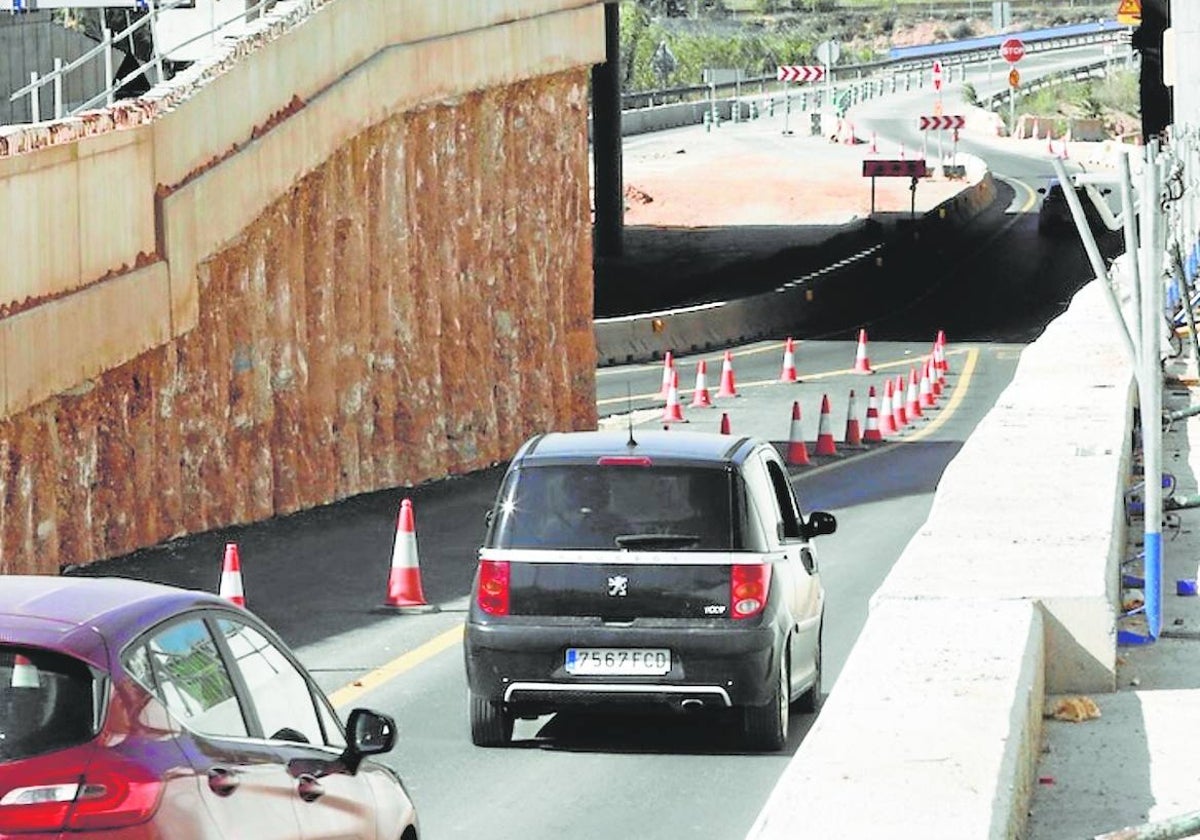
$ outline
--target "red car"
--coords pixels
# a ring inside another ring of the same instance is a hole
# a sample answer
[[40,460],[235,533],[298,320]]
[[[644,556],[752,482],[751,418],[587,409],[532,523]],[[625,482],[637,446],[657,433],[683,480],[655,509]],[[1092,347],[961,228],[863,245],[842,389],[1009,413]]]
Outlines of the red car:
[[117,578],[0,576],[0,837],[45,838],[242,838],[267,839],[344,837],[418,840],[416,809],[399,778],[389,769],[366,758],[392,749],[397,730],[391,717],[365,709],[351,711],[344,728],[326,697],[277,635],[250,613],[212,594]]

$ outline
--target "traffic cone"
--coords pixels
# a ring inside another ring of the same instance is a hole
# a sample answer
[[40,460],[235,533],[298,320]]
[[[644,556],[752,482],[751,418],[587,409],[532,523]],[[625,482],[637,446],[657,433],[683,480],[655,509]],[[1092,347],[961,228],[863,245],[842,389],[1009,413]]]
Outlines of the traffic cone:
[[798,382],[799,379],[795,365],[794,343],[792,337],[787,337],[785,345],[781,373],[779,379],[780,382],[791,383]]
[[1054,143],[1052,138],[1048,134],[1047,151],[1051,156],[1055,155]]
[[218,594],[222,597],[239,606],[246,607],[239,552],[236,543],[226,543]]
[[867,353],[867,335],[865,329],[860,329],[853,372],[857,374],[873,374]]
[[943,330],[939,330],[935,339],[935,349],[938,353],[939,360],[938,367],[944,373],[949,373],[949,368],[945,353],[946,338]]
[[884,394],[880,408],[880,415],[879,419],[881,435],[892,435],[899,431],[896,425],[893,407],[893,384],[890,378],[885,381]]
[[847,446],[859,446],[862,442],[862,437],[860,425],[857,417],[857,413],[855,392],[852,388],[849,393],[848,405],[848,409],[844,441]]
[[919,383],[918,398],[921,408],[933,408],[936,403],[933,395],[930,371],[931,364],[931,360],[927,358],[922,367],[921,377]]
[[711,407],[713,406],[707,386],[706,381],[706,361],[702,359],[698,362],[697,367],[694,391],[691,407]]
[[15,654],[13,664],[10,687],[15,689],[40,688],[40,680],[39,671],[25,655]]
[[786,460],[788,465],[797,466],[806,466],[811,463],[809,457],[802,430],[800,403],[794,400],[793,404],[788,447]]
[[724,354],[720,381],[718,391],[716,395],[718,398],[735,397],[739,396],[736,389],[734,372],[732,364],[732,356],[731,352],[727,350]]
[[917,373],[914,366],[910,371],[908,387],[906,394],[906,399],[905,410],[910,421],[923,416],[919,396],[919,389]]
[[874,154],[878,153],[877,141],[876,132],[872,130],[870,150],[869,148],[870,154]]
[[941,396],[943,389],[943,383],[938,361],[939,353],[939,349],[935,346],[930,358],[929,366],[931,382],[931,389],[935,399]]
[[823,395],[821,409],[815,453],[819,455],[836,455],[836,448],[830,428],[830,405],[827,395]]
[[678,394],[678,371],[673,369],[671,381],[668,391],[666,403],[662,417],[662,422],[666,423],[679,422],[687,422],[683,416]]
[[662,382],[659,395],[661,399],[666,399],[670,387],[672,374],[674,370],[673,354],[670,350],[665,352],[662,377]]
[[727,412],[722,414],[719,430],[719,433],[723,435],[731,435],[730,420]]
[[894,422],[897,432],[909,425],[910,420],[905,408],[905,384],[903,374],[898,374],[895,381],[895,386],[893,394],[893,414]]
[[870,386],[868,394],[868,402],[865,426],[862,436],[863,443],[877,443],[883,440],[879,419],[879,408],[876,390],[874,386]]
[[945,384],[947,366],[945,358],[944,348],[940,346],[935,346],[934,354],[935,358],[935,369],[938,393],[940,394]]
[[413,506],[410,499],[404,498],[401,503],[394,543],[386,597],[382,609],[387,611],[411,613],[436,612],[439,608],[426,602],[421,582]]

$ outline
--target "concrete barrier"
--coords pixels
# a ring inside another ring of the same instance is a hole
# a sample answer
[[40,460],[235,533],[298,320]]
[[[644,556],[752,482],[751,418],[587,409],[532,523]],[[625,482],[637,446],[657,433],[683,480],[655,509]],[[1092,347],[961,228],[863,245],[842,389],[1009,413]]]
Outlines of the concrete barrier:
[[[735,300],[594,320],[598,363],[602,366],[656,360],[668,349],[677,353],[698,352],[784,334],[819,322],[825,302],[835,293],[841,297],[871,294],[869,286],[876,275],[859,271],[864,261],[873,261],[880,251],[866,248],[839,264],[787,279],[772,291]],[[995,181],[980,160],[963,156],[968,162],[963,191],[930,209],[916,224],[921,226],[966,225],[995,200]]]
[[[773,791],[747,840],[783,840],[803,827],[821,836],[834,826],[841,840],[879,838],[882,825],[893,835],[1004,840],[1022,835],[1039,754],[1042,710],[1046,693],[1114,690],[1118,570],[1126,539],[1122,489],[1131,464],[1133,376],[1097,281],[1077,292],[1069,309],[1024,351],[1013,380],[944,472],[927,522],[914,536],[872,600],[867,622],[818,718]],[[971,355],[951,354],[950,361],[960,386],[971,373]]]

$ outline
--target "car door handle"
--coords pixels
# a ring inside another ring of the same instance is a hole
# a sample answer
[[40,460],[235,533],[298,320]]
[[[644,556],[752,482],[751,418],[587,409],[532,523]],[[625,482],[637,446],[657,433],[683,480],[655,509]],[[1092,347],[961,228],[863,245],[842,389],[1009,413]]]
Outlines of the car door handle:
[[312,802],[321,797],[325,792],[323,788],[316,778],[310,775],[306,774],[300,777],[298,781],[298,792],[301,798],[307,802]]
[[240,783],[236,771],[219,767],[215,767],[208,770],[208,783],[211,790],[219,796],[228,796],[236,790]]

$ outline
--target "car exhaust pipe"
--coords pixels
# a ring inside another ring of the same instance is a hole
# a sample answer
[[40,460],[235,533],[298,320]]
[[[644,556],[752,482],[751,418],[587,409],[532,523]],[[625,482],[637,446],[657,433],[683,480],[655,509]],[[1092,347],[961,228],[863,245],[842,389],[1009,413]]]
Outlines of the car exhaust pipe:
[[681,703],[682,710],[686,712],[696,711],[704,708],[705,704],[703,700],[695,698],[686,698]]

